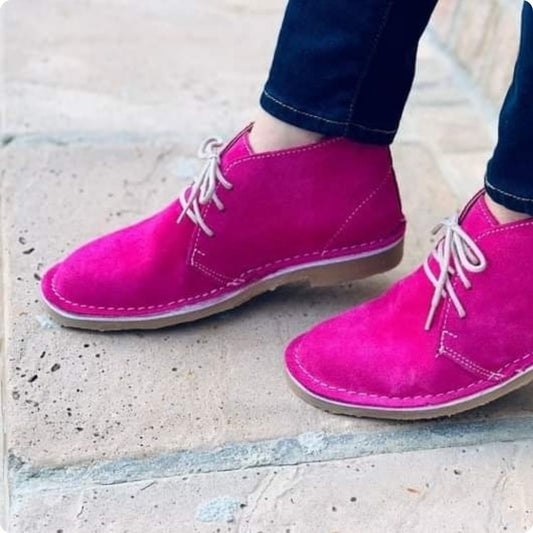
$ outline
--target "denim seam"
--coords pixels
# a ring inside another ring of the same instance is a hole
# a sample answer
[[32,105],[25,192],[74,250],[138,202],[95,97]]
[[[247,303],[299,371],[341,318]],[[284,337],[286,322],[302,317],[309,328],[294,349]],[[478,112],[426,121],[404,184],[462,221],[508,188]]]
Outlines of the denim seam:
[[312,118],[325,122],[337,125],[344,126],[347,130],[349,126],[350,127],[354,127],[366,131],[377,133],[390,134],[394,134],[398,130],[382,130],[348,122],[334,120],[326,118],[304,111],[298,109],[281,101],[273,96],[265,89],[263,91],[264,96],[271,100],[277,104],[295,113]]
[[504,191],[498,188],[491,184],[488,180],[488,178],[486,178],[485,182],[486,186],[487,186],[498,193],[514,199],[519,200],[525,202],[533,202],[533,198],[527,198],[518,196]]
[[[352,121],[356,103],[361,91],[362,86],[376,52],[378,44],[388,21],[392,8],[393,0],[389,0],[383,14],[380,26],[375,36],[372,48],[368,56],[368,59],[362,74],[359,79],[348,111],[348,115],[344,135],[348,135],[350,126],[353,126]],[[396,133],[396,129],[392,131],[383,131],[383,133],[390,133],[388,134]]]

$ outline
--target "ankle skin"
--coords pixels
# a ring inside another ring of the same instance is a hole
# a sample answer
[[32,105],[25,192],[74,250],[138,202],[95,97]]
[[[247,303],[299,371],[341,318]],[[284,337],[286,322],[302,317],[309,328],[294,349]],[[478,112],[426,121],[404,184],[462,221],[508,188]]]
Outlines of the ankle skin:
[[509,223],[527,219],[531,217],[528,214],[510,210],[502,205],[497,203],[486,193],[485,199],[487,206],[490,211],[496,219],[501,224]]
[[301,129],[281,121],[265,112],[261,110],[255,122],[249,138],[250,143],[253,149],[257,153],[275,151],[303,146],[315,143],[322,139],[323,135],[313,132]]

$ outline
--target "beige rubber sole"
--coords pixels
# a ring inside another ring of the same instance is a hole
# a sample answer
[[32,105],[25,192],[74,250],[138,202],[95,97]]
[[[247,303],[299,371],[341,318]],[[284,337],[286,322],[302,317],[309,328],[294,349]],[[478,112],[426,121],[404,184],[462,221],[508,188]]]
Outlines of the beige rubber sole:
[[287,377],[290,387],[296,395],[308,403],[332,414],[345,415],[356,417],[410,421],[432,419],[451,416],[483,406],[521,388],[533,383],[533,368],[532,368],[508,381],[478,394],[439,406],[435,406],[420,408],[390,409],[373,407],[355,406],[322,398],[307,390],[300,384],[287,372]]
[[314,287],[321,287],[361,279],[393,269],[400,263],[403,256],[403,239],[393,245],[373,253],[305,265],[296,269],[281,271],[223,299],[207,301],[199,305],[181,309],[177,312],[136,318],[102,318],[71,314],[62,311],[45,300],[45,303],[56,320],[62,325],[75,328],[102,331],[110,331],[144,329],[157,329],[194,321],[235,308],[263,293],[274,290],[281,286],[298,282],[308,282]]

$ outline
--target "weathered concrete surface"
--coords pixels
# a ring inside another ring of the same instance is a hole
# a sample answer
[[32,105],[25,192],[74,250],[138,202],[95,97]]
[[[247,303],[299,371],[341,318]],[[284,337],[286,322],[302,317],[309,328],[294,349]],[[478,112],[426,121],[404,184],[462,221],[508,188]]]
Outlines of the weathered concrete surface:
[[533,441],[522,443],[504,444],[388,455],[319,464],[302,464],[295,467],[253,469],[224,473],[185,476],[178,478],[110,486],[94,486],[79,490],[64,489],[23,496],[13,509],[13,533],[41,532],[114,533],[182,533],[326,533],[429,533],[517,533],[526,531],[533,526]]
[[[17,531],[71,531],[83,498],[93,498],[91,486],[139,480],[144,484],[122,486],[146,495],[155,487],[162,490],[139,506],[118,488],[98,489],[97,506],[84,505],[77,531],[156,531],[175,531],[169,520],[188,525],[179,531],[217,531],[210,525],[200,529],[194,518],[197,507],[216,497],[246,498],[256,490],[256,480],[239,480],[238,468],[337,460],[372,454],[533,437],[533,389],[529,387],[494,404],[447,422],[399,424],[330,416],[299,401],[286,389],[281,361],[282,349],[289,339],[318,320],[375,295],[422,260],[429,249],[429,230],[440,218],[458,208],[482,181],[483,170],[494,136],[443,56],[427,41],[421,49],[419,74],[395,152],[409,226],[406,261],[394,272],[368,281],[329,289],[287,288],[259,298],[242,308],[199,323],[158,332],[104,335],[58,329],[38,302],[38,279],[46,267],[76,245],[153,212],[177,196],[186,178],[194,173],[196,144],[213,132],[227,137],[250,119],[271,54],[283,3],[236,0],[189,2],[158,0],[146,3],[117,0],[14,0],[2,12],[7,30],[7,136],[2,158],[2,257],[5,281],[6,367],[5,405],[10,476]],[[324,466],[282,468],[289,478],[309,469],[316,473],[306,481],[305,498],[328,502],[324,493],[310,492],[320,477],[333,495],[344,489],[329,484],[339,477],[339,462]],[[288,524],[301,522],[296,531],[309,531],[301,519],[325,508],[297,507],[283,499],[279,507]],[[262,507],[239,532],[279,531],[268,521],[279,508]],[[389,481],[414,474],[404,458],[427,457],[423,451],[418,455],[393,455],[398,464]],[[393,502],[378,524],[397,524],[393,510],[408,504],[394,493],[387,493]],[[384,473],[367,512],[383,510]],[[199,509],[202,517],[233,508],[231,499]],[[426,501],[436,517],[449,508],[435,495]],[[265,468],[252,475],[268,484],[271,470]],[[178,476],[143,490],[139,488],[167,476]],[[440,493],[454,492],[443,477]],[[469,519],[462,506],[456,520]],[[170,499],[174,493],[180,502],[175,509]],[[525,479],[523,491],[532,489]]]
[[[5,528],[7,516],[7,497],[8,493],[6,479],[6,473],[4,431],[4,418],[3,407],[4,403],[3,399],[4,393],[4,346],[3,331],[4,327],[3,305],[0,305],[0,526]],[[3,138],[3,129],[5,106],[4,77],[4,21],[0,13],[0,139]],[[0,276],[0,300],[3,304],[3,276]],[[0,168],[4,168],[3,158],[3,154],[0,142]],[[0,267],[3,273],[2,258],[0,254]]]
[[[337,435],[360,436],[362,440],[350,441],[333,456],[321,455],[321,459],[353,456],[381,451],[457,445],[496,439],[513,439],[533,434],[533,398],[530,387],[488,407],[455,419],[451,426],[443,422],[424,424],[398,424],[331,416],[302,403],[286,388],[281,361],[283,348],[290,338],[313,323],[377,293],[419,261],[428,249],[426,228],[458,204],[441,177],[430,151],[421,143],[398,145],[396,152],[399,174],[404,178],[406,211],[411,222],[406,260],[399,270],[366,282],[318,291],[302,287],[288,288],[260,298],[238,310],[195,324],[152,333],[98,334],[59,329],[49,320],[37,297],[38,278],[43,269],[73,245],[132,220],[166,202],[181,186],[175,169],[185,169],[188,159],[181,157],[179,145],[150,146],[60,147],[43,144],[28,146],[15,143],[5,149],[7,169],[4,186],[4,251],[9,285],[6,289],[7,395],[8,443],[14,495],[28,486],[40,489],[86,478],[107,483],[197,470],[216,471],[257,464],[284,464],[308,459],[302,449],[291,450],[289,439],[310,432],[320,432],[331,439]],[[498,434],[498,426],[511,418],[518,420],[516,432],[511,425]],[[245,445],[266,440],[268,444],[256,450]],[[280,440],[271,454],[268,441]],[[184,459],[179,452],[192,452]]]
[[183,449],[218,446],[225,443],[293,436],[312,430],[340,432],[392,428],[390,424],[333,417],[303,404],[286,389],[281,362],[282,349],[294,335],[321,319],[382,291],[391,281],[412,267],[424,254],[427,244],[426,229],[455,203],[441,179],[426,180],[439,173],[430,155],[419,145],[398,146],[398,165],[413,166],[408,177],[414,193],[407,193],[406,208],[412,222],[406,262],[395,272],[366,282],[338,288],[315,290],[300,287],[282,290],[260,298],[242,308],[196,324],[155,332],[107,335],[60,329],[49,319],[38,299],[38,279],[44,267],[62,256],[67,250],[93,236],[131,221],[163,205],[179,191],[183,183],[175,174],[189,160],[181,158],[179,146],[91,147],[19,146],[15,143],[6,149],[7,169],[4,186],[4,250],[10,283],[6,290],[7,308],[7,411],[9,419],[9,447],[14,455],[34,465],[52,466]]
[[50,136],[61,134],[115,134],[166,135],[171,132],[174,137],[195,147],[201,137],[217,131],[228,133],[248,121],[255,106],[259,89],[265,79],[281,19],[280,14],[285,1],[211,0],[194,1],[154,0],[144,2],[92,0],[15,0],[3,8],[6,30],[6,69],[8,106],[5,129],[13,134],[38,132]]

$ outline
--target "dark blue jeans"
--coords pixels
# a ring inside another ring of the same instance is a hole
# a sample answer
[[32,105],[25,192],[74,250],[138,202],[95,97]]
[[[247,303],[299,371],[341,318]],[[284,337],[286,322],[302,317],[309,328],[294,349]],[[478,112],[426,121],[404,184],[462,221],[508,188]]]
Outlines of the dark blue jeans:
[[[331,136],[343,136],[363,143],[390,144],[394,139],[414,78],[418,42],[425,29],[438,0],[289,0],[269,78],[261,98],[261,105],[271,115],[298,127]],[[507,207],[533,215],[533,7],[525,1],[523,11],[521,44],[513,81],[501,112],[498,144],[487,171],[486,190],[492,198]]]

